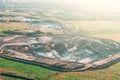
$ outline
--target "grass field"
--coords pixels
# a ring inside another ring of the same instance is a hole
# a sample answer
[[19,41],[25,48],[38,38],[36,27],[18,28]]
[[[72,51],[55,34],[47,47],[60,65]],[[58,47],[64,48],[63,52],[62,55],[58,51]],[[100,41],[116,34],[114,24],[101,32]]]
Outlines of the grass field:
[[0,23],[0,31],[5,30],[15,30],[24,29],[30,27],[26,24],[22,23]]
[[7,60],[0,58],[0,66],[4,71],[4,73],[11,73],[18,76],[21,76],[34,79],[37,80],[44,80],[51,75],[55,74],[57,72],[54,71],[39,67],[38,66],[30,65],[22,63],[12,61],[8,60]]
[[[120,63],[119,63],[115,65],[114,65],[109,68],[100,70],[91,71],[79,72],[75,72],[63,73],[57,74],[59,75],[52,76],[51,80],[119,80],[120,78],[119,76],[120,72],[120,67],[119,69]],[[55,79],[52,79],[53,78]],[[60,79],[61,78],[63,79]]]
[[21,23],[0,23],[0,35],[4,34],[2,32],[2,31],[7,30],[23,30],[29,27],[27,24]]
[[[21,76],[34,79],[37,80],[119,80],[120,78],[120,67],[119,69],[120,63],[118,63],[108,68],[100,70],[87,71],[83,72],[59,72],[50,70],[37,66],[30,65],[26,64],[13,61],[11,61],[4,59],[0,58],[0,66],[4,71],[4,73],[11,73],[18,76]],[[8,80],[16,80],[18,79],[12,78],[8,78],[6,77],[3,79]]]

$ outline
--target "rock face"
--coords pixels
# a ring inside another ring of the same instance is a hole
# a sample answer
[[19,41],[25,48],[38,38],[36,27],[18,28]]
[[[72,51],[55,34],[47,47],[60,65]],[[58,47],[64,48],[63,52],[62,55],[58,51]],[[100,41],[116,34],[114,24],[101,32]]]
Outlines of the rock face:
[[[102,66],[106,67],[109,63],[109,67],[111,65],[120,59],[120,44],[112,40],[103,39],[93,38],[84,37],[78,36],[74,37],[73,35],[55,35],[51,36],[45,36],[47,39],[47,37],[50,38],[49,40],[45,41],[43,39],[43,43],[41,40],[42,38],[44,39],[44,37],[43,36],[36,39],[35,37],[29,37],[21,36],[17,36],[11,39],[11,38],[4,42],[1,37],[1,44],[2,42],[0,50],[9,51],[15,54],[4,54],[2,55],[13,57],[31,61],[38,62],[43,64],[43,66],[47,65],[49,67],[56,70],[67,71],[80,71],[92,68],[102,67]],[[22,54],[22,58],[21,56]],[[56,38],[57,37],[59,38]],[[27,56],[29,57],[26,57]]]

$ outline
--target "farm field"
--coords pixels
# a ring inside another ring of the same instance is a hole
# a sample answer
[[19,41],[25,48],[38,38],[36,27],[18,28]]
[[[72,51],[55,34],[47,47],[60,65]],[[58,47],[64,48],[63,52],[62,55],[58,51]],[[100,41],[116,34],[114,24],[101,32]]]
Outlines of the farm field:
[[21,23],[0,23],[0,35],[6,35],[1,32],[7,30],[13,30],[11,31],[16,30],[24,30],[28,28],[29,26],[27,24]]
[[120,34],[119,33],[117,34],[97,34],[90,36],[93,37],[102,38],[106,39],[110,39],[115,41],[120,42]]
[[19,30],[24,29],[30,27],[26,24],[22,23],[0,23],[0,31],[7,30]]
[[119,21],[82,21],[76,22],[78,21],[73,21],[71,22],[66,22],[67,24],[65,25],[69,27],[67,27],[68,31],[69,31],[73,33],[77,33],[75,34],[91,37],[95,37],[99,38],[110,39],[114,40],[118,42],[120,42],[120,26],[119,28],[120,24]]
[[120,30],[120,26],[119,28],[120,24],[119,21],[67,21],[69,22],[65,22],[67,23],[65,24],[68,29],[69,30],[73,32],[74,32],[82,34],[82,30],[83,31],[83,35],[90,35],[103,33],[104,34],[111,34],[120,33],[119,30]]

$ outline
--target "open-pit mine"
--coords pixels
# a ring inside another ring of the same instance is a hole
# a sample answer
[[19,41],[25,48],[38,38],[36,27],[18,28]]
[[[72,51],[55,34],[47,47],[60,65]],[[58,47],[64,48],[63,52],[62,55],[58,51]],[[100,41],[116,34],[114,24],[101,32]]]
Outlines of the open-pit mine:
[[[112,40],[96,38],[85,37],[77,35],[70,34],[64,33],[60,34],[48,33],[49,34],[44,33],[40,33],[40,31],[33,31],[29,32],[23,32],[25,33],[20,32],[18,32],[23,34],[16,35],[16,34],[9,36],[4,37],[0,37],[0,57],[8,59],[26,63],[32,64],[59,71],[81,71],[93,69],[99,69],[111,66],[113,64],[114,64],[120,60],[120,43],[116,42]],[[37,36],[34,36],[35,33],[37,33]]]

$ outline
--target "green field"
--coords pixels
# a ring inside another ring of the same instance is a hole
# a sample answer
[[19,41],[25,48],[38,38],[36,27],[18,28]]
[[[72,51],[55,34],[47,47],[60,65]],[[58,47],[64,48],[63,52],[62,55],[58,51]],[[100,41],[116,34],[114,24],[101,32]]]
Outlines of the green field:
[[4,72],[5,73],[9,73],[7,74],[11,73],[17,76],[21,76],[34,79],[37,80],[44,80],[51,75],[58,73],[57,72],[50,70],[40,67],[32,65],[30,65],[26,64],[13,61],[7,60],[0,58],[0,68],[2,68]]
[[[118,63],[108,68],[99,70],[95,70],[82,72],[59,72],[46,69],[42,67],[38,66],[31,65],[17,62],[8,60],[1,58],[0,59],[0,67],[3,69],[4,73],[12,74],[13,75],[25,77],[30,78],[37,80],[119,80],[120,78],[120,67],[119,69],[120,63]],[[5,80],[16,80],[18,79],[14,78],[5,77]]]

